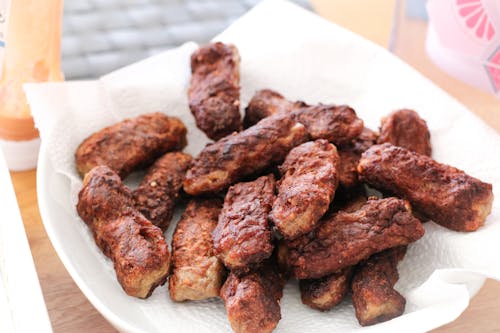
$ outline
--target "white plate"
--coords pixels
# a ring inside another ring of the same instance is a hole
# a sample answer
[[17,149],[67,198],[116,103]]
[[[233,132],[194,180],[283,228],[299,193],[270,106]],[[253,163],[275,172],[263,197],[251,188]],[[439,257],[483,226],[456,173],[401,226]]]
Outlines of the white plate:
[[[69,212],[72,207],[63,206],[58,202],[60,198],[70,198],[70,186],[67,178],[55,172],[45,148],[42,142],[37,173],[37,189],[40,212],[47,233],[56,251],[65,267],[80,289],[94,306],[114,327],[123,332],[159,332],[150,323],[154,318],[154,314],[161,316],[164,305],[158,304],[159,312],[154,309],[156,303],[161,302],[161,298],[168,298],[166,285],[157,289],[151,298],[145,301],[136,299],[128,296],[122,291],[114,276],[111,264],[100,252],[90,238],[90,234],[84,230],[83,222]],[[290,319],[291,324],[286,326],[294,327],[293,322],[300,323],[303,317],[299,314],[301,310],[316,317],[315,325],[326,328],[332,317],[331,313],[323,313],[301,306],[296,284],[287,285],[286,295],[282,302],[282,311],[285,318]],[[172,322],[168,331],[177,332],[210,332],[210,322],[218,321],[217,325],[225,325],[219,321],[226,320],[222,303],[218,300],[203,302],[209,307],[207,317],[214,317],[205,322],[197,320],[190,321],[189,315],[182,311],[184,316],[176,317],[177,321]],[[468,278],[467,285],[472,298],[484,284],[485,278],[479,275],[472,275]],[[353,311],[349,302],[344,302],[339,309],[335,309],[335,313],[352,312],[352,321],[355,321]],[[180,310],[189,310],[189,304],[169,304]],[[304,327],[296,326],[296,332],[303,332],[312,325],[306,321]],[[145,313],[142,308],[146,303],[152,303],[150,308],[151,314]],[[281,320],[279,332],[292,332],[292,330],[283,329],[284,319]],[[299,309],[295,321],[292,315],[288,316],[287,311],[294,313]],[[387,328],[380,327],[380,332],[387,332]],[[175,317],[175,313],[168,314]],[[169,230],[174,230],[172,225]]]
[[[408,107],[417,109],[430,126],[435,159],[457,166],[478,177],[494,184],[495,195],[500,187],[500,156],[491,152],[500,151],[500,137],[453,99],[405,64],[385,51],[355,35],[284,2],[271,0],[264,2],[218,37],[222,40],[236,43],[242,55],[241,79],[242,89],[242,106],[246,104],[256,89],[273,88],[291,99],[304,99],[309,103],[333,101],[352,105],[370,128],[376,128],[381,117],[396,108]],[[139,300],[126,295],[117,282],[111,263],[96,246],[88,229],[78,217],[71,199],[70,177],[77,179],[71,158],[78,143],[88,134],[121,117],[149,111],[146,106],[170,105],[159,110],[176,114],[190,126],[194,123],[185,101],[189,71],[187,47],[158,57],[106,77],[100,82],[55,84],[29,87],[27,93],[37,123],[41,126],[42,142],[38,170],[38,196],[41,215],[49,237],[66,268],[91,303],[119,330],[134,332],[197,332],[230,331],[222,302],[218,300],[177,304],[170,301],[166,287],[158,288],[149,300]],[[425,224],[426,236],[411,247],[400,267],[400,281],[396,287],[408,298],[405,316],[362,330],[356,321],[351,303],[346,301],[332,311],[323,314],[301,304],[296,284],[287,285],[282,303],[282,318],[276,332],[328,332],[332,331],[389,332],[423,332],[452,321],[467,307],[469,299],[483,284],[485,275],[499,278],[500,269],[496,256],[500,251],[500,211],[496,202],[485,227],[476,232],[468,234],[452,232],[432,223]],[[188,150],[195,152],[202,148],[202,138],[193,128],[190,133]],[[99,100],[104,95],[112,100],[111,106]],[[59,123],[51,121],[62,115],[69,115]]]

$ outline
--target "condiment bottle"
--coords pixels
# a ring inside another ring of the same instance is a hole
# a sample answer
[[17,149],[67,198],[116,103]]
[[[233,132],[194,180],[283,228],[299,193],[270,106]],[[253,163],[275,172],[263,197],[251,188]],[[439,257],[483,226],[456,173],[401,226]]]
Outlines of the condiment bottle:
[[0,0],[0,145],[4,151],[10,170],[24,170],[34,168],[36,164],[40,140],[22,87],[24,83],[52,81],[63,81],[60,65],[60,50],[63,0]]

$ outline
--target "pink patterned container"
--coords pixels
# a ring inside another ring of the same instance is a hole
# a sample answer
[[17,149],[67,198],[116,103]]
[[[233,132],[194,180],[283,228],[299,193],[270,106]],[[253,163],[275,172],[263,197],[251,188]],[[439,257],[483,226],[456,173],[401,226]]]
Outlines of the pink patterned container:
[[429,23],[426,46],[428,55],[439,67],[458,79],[495,94],[500,97],[500,0],[428,0],[427,7],[429,18]]

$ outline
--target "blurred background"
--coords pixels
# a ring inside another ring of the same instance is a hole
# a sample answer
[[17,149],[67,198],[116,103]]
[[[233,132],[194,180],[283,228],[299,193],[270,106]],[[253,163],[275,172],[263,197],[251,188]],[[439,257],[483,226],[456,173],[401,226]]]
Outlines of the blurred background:
[[[257,4],[261,0],[65,0],[64,5],[62,49],[62,68],[67,80],[98,77],[113,70],[189,41],[200,43],[207,42],[227,27],[235,20]],[[312,9],[308,0],[293,0],[293,2],[306,8]]]
[[[257,4],[261,0],[65,0],[62,30],[62,70],[67,80],[96,78],[111,71],[170,48],[178,46],[187,41],[205,43],[222,31],[243,14]],[[472,88],[473,82],[461,76],[460,68],[450,70],[441,64],[436,65],[436,59],[431,57],[426,49],[426,39],[428,28],[427,0],[290,0],[293,2],[359,34],[391,51],[428,77],[475,112],[493,127],[500,131],[500,124],[497,119],[498,98],[482,89]],[[456,3],[474,9],[469,11],[472,17],[481,9],[477,6],[483,0],[461,0]],[[454,3],[455,1],[442,0],[441,3]],[[475,67],[482,71],[482,64]]]

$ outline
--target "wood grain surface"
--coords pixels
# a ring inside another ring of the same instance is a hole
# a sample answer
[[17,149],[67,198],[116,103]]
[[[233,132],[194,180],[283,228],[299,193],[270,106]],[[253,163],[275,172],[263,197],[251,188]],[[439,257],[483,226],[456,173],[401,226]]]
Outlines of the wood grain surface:
[[[92,306],[78,288],[66,271],[51,245],[41,221],[38,209],[36,191],[36,171],[23,172],[11,173],[26,230],[51,321],[55,332],[97,332],[104,333],[116,331]],[[404,25],[405,39],[400,40],[397,46],[398,55],[463,103],[491,126],[500,132],[500,103],[498,99],[451,78],[433,65],[425,55],[423,50],[423,37],[425,33],[425,22],[411,22]],[[490,333],[500,331],[500,282],[489,280],[473,300],[468,308],[456,321],[433,332],[440,333],[451,332],[464,333],[475,332]],[[359,17],[344,19],[339,23],[348,24],[350,29],[362,34],[382,45],[387,41],[387,28],[372,29],[373,20],[368,19],[367,15],[377,16],[376,8],[369,11],[362,11]],[[335,6],[335,0],[312,0],[313,6],[320,14],[334,21],[340,14]],[[356,11],[356,7],[349,7],[348,2],[342,0],[344,6],[353,16]],[[395,2],[392,0],[377,0],[378,4],[390,6]],[[359,1],[352,1],[352,6],[359,6]]]

